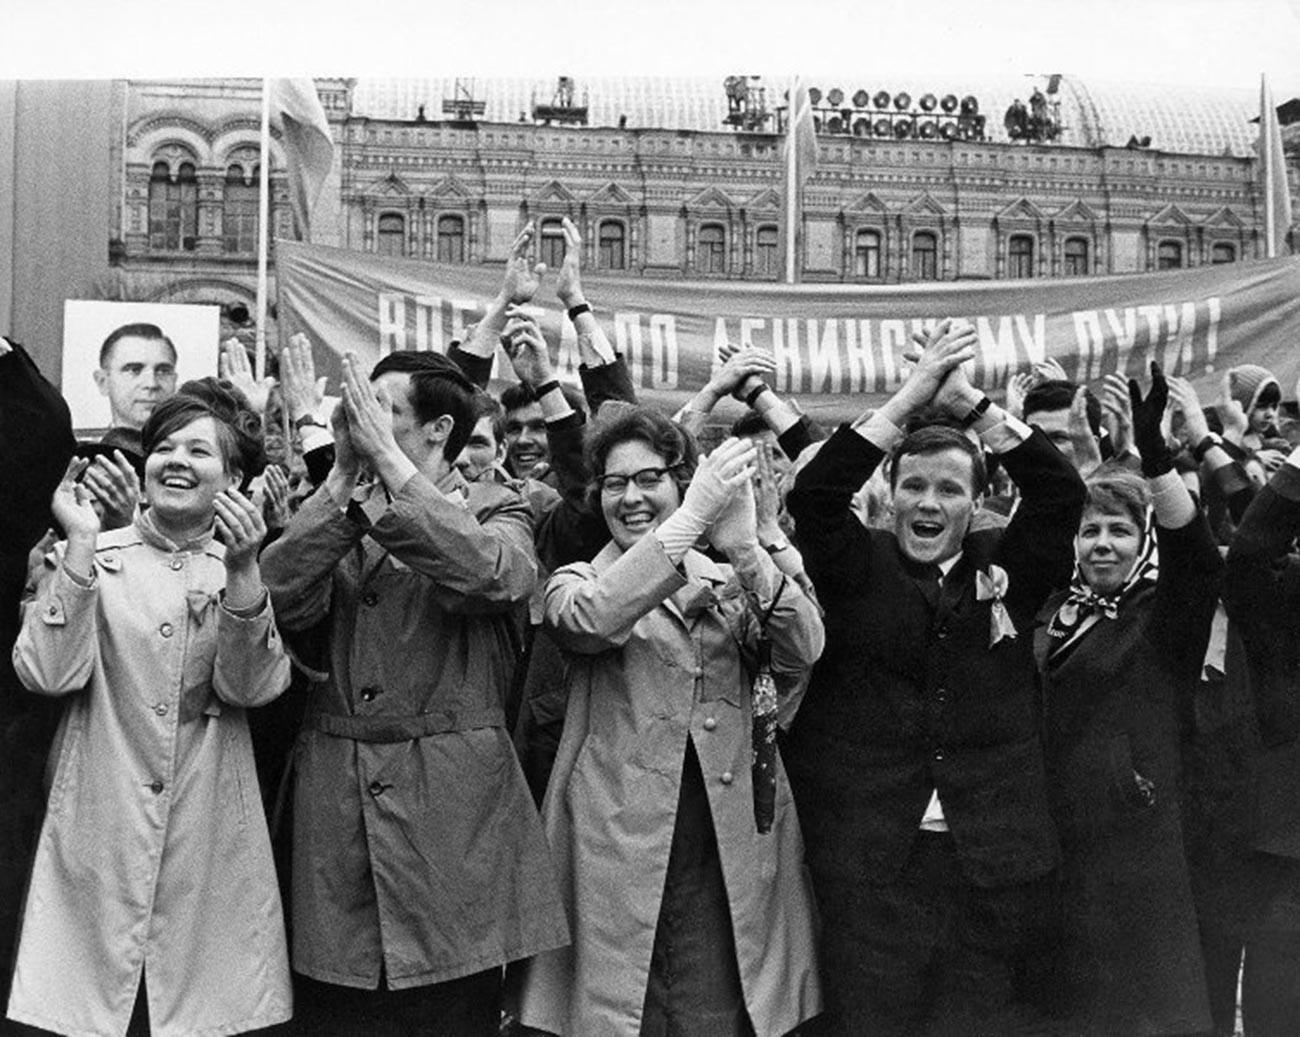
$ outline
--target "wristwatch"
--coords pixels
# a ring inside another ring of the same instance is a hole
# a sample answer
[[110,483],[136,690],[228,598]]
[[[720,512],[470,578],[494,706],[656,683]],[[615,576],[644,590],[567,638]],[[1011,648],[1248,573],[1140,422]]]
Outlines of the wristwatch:
[[961,428],[968,429],[975,425],[991,406],[991,401],[988,396],[983,396],[965,416],[961,420]]
[[1198,464],[1202,462],[1206,453],[1213,447],[1223,445],[1223,437],[1216,433],[1210,432],[1199,441],[1192,450],[1192,455],[1194,459]]

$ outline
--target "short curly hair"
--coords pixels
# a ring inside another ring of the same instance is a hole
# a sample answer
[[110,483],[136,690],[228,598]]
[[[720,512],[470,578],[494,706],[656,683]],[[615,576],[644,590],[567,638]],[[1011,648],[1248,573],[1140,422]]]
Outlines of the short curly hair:
[[[609,403],[601,409],[601,416],[592,427],[585,448],[590,471],[594,480],[604,474],[609,453],[617,446],[630,441],[639,441],[662,457],[671,471],[680,493],[684,494],[698,463],[698,447],[689,432],[658,411],[643,406]],[[596,491],[597,485],[594,481],[590,490]]]
[[266,467],[261,420],[244,395],[230,382],[209,376],[184,383],[175,395],[157,405],[143,427],[142,446],[146,459],[169,436],[202,417],[211,417],[214,422],[226,472],[240,471],[244,487]]

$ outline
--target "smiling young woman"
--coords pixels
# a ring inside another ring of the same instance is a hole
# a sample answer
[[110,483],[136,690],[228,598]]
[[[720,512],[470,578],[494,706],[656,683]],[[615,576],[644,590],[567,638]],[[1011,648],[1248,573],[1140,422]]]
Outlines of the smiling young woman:
[[87,462],[74,459],[53,497],[52,512],[68,538],[51,554],[15,646],[15,670],[27,689],[68,701],[56,739],[54,776],[24,917],[9,1010],[11,1018],[55,1032],[147,1032],[150,1017],[163,1033],[240,1032],[285,1021],[292,1009],[281,907],[244,709],[270,701],[286,688],[290,671],[260,575],[256,552],[266,531],[259,508],[238,490],[239,482],[259,464],[258,421],[238,397],[214,380],[204,380],[157,406],[144,427],[147,508],[128,526],[106,532],[77,477]]

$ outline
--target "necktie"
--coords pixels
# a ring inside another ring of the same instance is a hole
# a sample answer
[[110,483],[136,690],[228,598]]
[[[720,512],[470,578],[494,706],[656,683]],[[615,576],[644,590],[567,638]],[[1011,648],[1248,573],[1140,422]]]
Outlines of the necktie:
[[937,609],[940,601],[943,575],[937,564],[924,567],[923,573],[917,576],[917,582],[923,595],[933,609]]

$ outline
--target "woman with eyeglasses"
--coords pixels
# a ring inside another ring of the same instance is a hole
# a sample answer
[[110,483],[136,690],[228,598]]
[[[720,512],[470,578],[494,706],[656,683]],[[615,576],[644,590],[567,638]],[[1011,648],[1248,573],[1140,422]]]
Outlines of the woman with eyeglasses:
[[[573,929],[573,946],[533,958],[523,971],[519,1015],[524,1026],[555,1034],[738,1035],[787,1033],[821,1009],[814,945],[814,907],[794,805],[778,759],[774,819],[769,832],[758,831],[754,794],[751,691],[763,637],[778,691],[791,690],[819,656],[824,637],[818,611],[793,580],[784,579],[757,540],[752,476],[757,452],[749,441],[730,439],[701,461],[689,435],[667,418],[646,408],[628,407],[594,427],[588,447],[598,501],[613,539],[592,561],[563,567],[546,584],[545,620],[567,662],[568,705],[564,733],[542,810]],[[721,566],[694,548],[703,538],[730,563]]]

